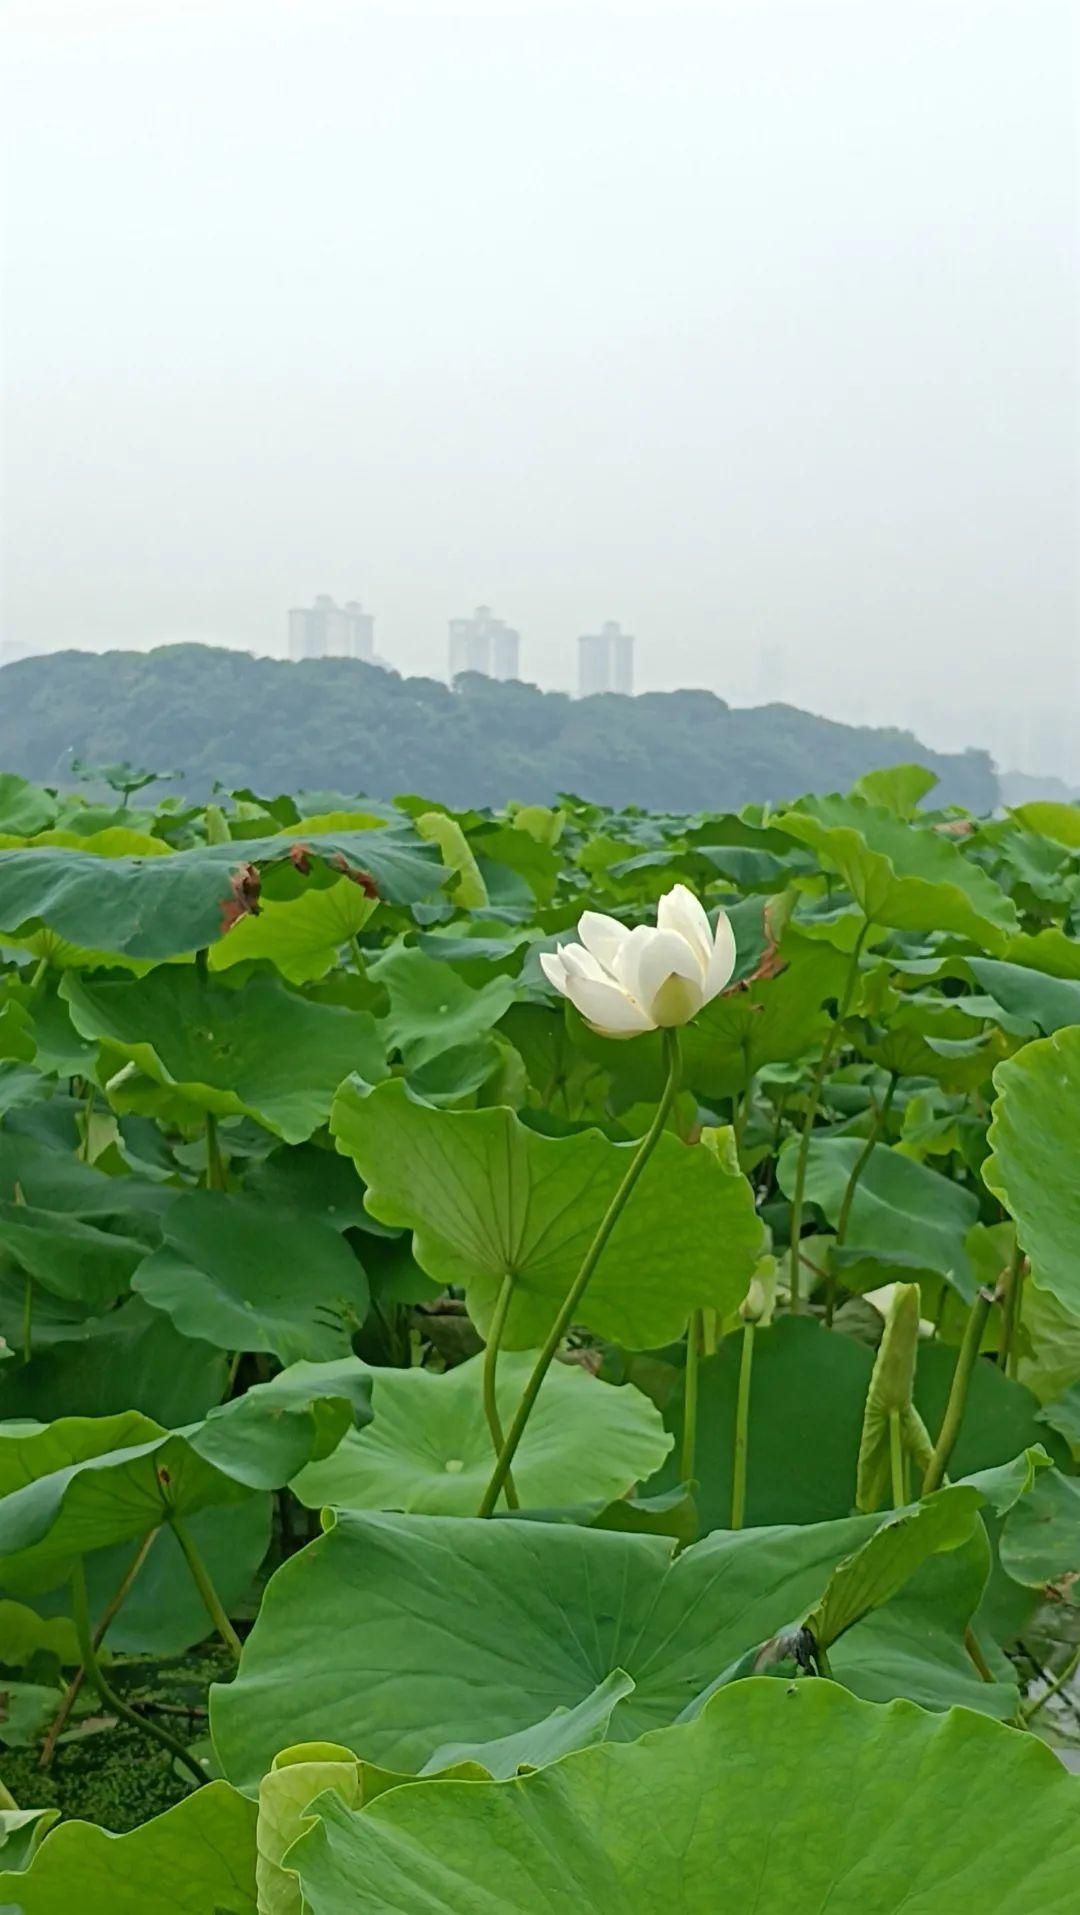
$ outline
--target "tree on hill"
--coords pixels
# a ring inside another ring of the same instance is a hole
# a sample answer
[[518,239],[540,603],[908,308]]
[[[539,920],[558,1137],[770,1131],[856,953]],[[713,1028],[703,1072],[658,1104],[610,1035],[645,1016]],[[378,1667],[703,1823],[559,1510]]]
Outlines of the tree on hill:
[[181,644],[148,652],[58,653],[26,659],[0,669],[0,767],[44,782],[66,782],[74,762],[101,763],[129,759],[173,773],[191,795],[206,795],[216,784],[275,790],[333,790],[385,797],[417,788],[454,805],[548,802],[560,791],[573,791],[595,802],[685,811],[736,808],[749,801],[779,801],[813,789],[847,788],[870,769],[916,758],[940,776],[939,800],[987,812],[999,801],[994,768],[987,753],[936,754],[905,731],[850,727],[783,705],[735,710],[710,691],[686,690],[629,697],[608,693],[578,700],[526,684],[463,674],[452,687],[345,659],[283,663],[221,648]]

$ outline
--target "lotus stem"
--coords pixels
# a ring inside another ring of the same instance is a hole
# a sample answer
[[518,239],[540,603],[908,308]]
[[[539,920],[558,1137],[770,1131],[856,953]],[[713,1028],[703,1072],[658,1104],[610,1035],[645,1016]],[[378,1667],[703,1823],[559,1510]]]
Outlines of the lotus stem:
[[1003,1280],[1002,1313],[1002,1328],[998,1359],[999,1368],[1011,1375],[1015,1373],[1014,1351],[1016,1347],[1020,1313],[1025,1260],[1023,1250],[1017,1240]]
[[921,1494],[925,1496],[940,1486],[962,1425],[970,1382],[981,1345],[983,1333],[995,1297],[991,1290],[983,1288],[978,1291],[967,1321],[940,1430],[923,1479]]
[[205,1185],[208,1190],[224,1191],[228,1186],[219,1141],[217,1121],[215,1114],[207,1110],[205,1119],[206,1159]]
[[[139,1544],[120,1583],[106,1605],[92,1634],[92,1640],[95,1651],[99,1648],[110,1626],[123,1604],[153,1544],[160,1533],[160,1527],[149,1531]],[[45,1736],[39,1758],[39,1767],[46,1770],[51,1764],[59,1737],[63,1731],[86,1678],[86,1666],[81,1663],[67,1686],[59,1708]]]
[[801,1235],[807,1168],[812,1135],[820,1105],[825,1082],[838,1045],[841,1028],[849,1010],[856,985],[862,948],[870,927],[869,920],[864,920],[854,944],[836,1018],[830,1028],[822,1055],[812,1080],[797,1156],[795,1178],[789,1216],[789,1292],[791,1313],[798,1314],[801,1307],[801,1293],[798,1243]]
[[666,1084],[649,1130],[640,1142],[588,1248],[577,1275],[549,1331],[510,1426],[478,1512],[481,1517],[491,1517],[543,1381],[578,1310],[583,1297],[612,1232],[660,1138],[677,1089],[679,1070],[679,1042],[676,1029],[664,1030],[664,1046],[668,1067]]
[[91,1150],[91,1129],[96,1100],[96,1085],[89,1076],[85,1081],[83,1121],[83,1133],[78,1154],[83,1162],[89,1163]]
[[733,1458],[731,1530],[740,1530],[744,1525],[748,1452],[748,1431],[755,1330],[755,1322],[748,1318],[744,1323],[738,1387]]
[[[874,1118],[864,1146],[853,1164],[842,1199],[837,1221],[834,1249],[843,1247],[859,1182],[886,1124],[898,1081],[897,1074],[892,1073],[882,1104],[876,1108]],[[833,1326],[837,1285],[836,1274],[830,1255],[826,1286],[826,1300],[825,1323],[830,1330]]]
[[1026,1727],[1053,1696],[1069,1683],[1080,1667],[1080,1644],[1078,1644],[1066,1663],[1044,1692],[1032,1703],[1022,1708],[1020,1712],[1021,1720]]
[[[508,1271],[504,1277],[499,1293],[485,1348],[483,1366],[483,1401],[485,1414],[492,1439],[496,1462],[501,1454],[506,1439],[497,1405],[497,1361],[513,1289],[514,1275]],[[512,1474],[508,1469],[503,1489],[508,1509],[518,1509],[520,1505]]]
[[98,1661],[90,1621],[83,1559],[79,1557],[71,1576],[73,1617],[83,1668],[106,1709],[156,1741],[187,1768],[199,1787],[207,1783],[207,1775],[183,1744],[160,1725],[145,1718],[123,1700],[112,1688],[105,1677]]
[[24,1365],[30,1365],[33,1353],[33,1321],[34,1287],[33,1278],[27,1273],[25,1280],[22,1322],[22,1348]]
[[685,1485],[694,1479],[698,1414],[699,1370],[702,1336],[702,1311],[694,1310],[691,1314],[687,1330],[686,1357],[684,1375],[683,1430],[681,1457],[681,1478]]
[[742,1047],[744,1063],[747,1073],[747,1080],[743,1092],[735,1097],[733,1113],[733,1133],[737,1159],[741,1168],[742,1164],[744,1137],[752,1106],[754,1086],[754,1073],[750,1070],[749,1047],[745,1041]]
[[711,1357],[716,1354],[718,1346],[718,1330],[717,1311],[713,1308],[704,1308],[702,1312],[702,1331],[703,1353],[704,1357]]
[[178,1516],[172,1514],[169,1519],[195,1584],[210,1618],[230,1652],[238,1662],[242,1652],[242,1644],[226,1612],[204,1562],[186,1526]]

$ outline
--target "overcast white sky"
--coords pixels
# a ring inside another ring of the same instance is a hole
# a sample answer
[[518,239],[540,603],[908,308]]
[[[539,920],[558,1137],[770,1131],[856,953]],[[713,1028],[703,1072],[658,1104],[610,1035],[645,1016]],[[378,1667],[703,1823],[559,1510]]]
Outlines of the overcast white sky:
[[944,742],[989,741],[1011,762],[1061,756],[1077,733],[1078,332],[1077,9],[1058,0],[717,0],[711,5],[368,6],[273,0],[6,0],[3,639],[21,647],[144,645],[190,636],[282,650],[286,608],[323,589],[374,608],[378,647],[405,671],[446,672],[446,619],[485,598],[524,633],[524,673],[547,685],[571,684],[575,634],[615,616],[638,634],[640,686],[707,685],[738,702],[776,695],[839,715],[920,723]]

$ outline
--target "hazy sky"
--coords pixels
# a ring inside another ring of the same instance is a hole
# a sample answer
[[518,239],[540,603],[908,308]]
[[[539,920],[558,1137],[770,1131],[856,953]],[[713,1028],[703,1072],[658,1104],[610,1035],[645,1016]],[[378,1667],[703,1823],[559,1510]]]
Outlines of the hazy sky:
[[484,599],[524,632],[524,674],[548,686],[572,683],[575,635],[615,616],[639,635],[639,685],[705,684],[737,702],[776,695],[842,716],[923,723],[944,742],[989,741],[1012,763],[1065,752],[1037,727],[1077,740],[1078,363],[1077,8],[1051,0],[718,1],[707,5],[374,6],[305,0],[6,0],[3,634],[15,646],[144,645],[190,636],[282,650],[287,607],[323,590],[371,605],[379,648],[405,671],[446,672],[446,619]]

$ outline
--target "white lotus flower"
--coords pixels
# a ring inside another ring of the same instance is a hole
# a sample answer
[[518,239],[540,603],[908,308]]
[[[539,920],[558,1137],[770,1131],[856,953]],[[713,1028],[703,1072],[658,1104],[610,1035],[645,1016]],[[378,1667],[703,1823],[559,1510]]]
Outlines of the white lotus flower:
[[539,956],[547,980],[575,1005],[589,1025],[602,1036],[626,1038],[659,1028],[682,1026],[724,989],[734,971],[735,940],[727,915],[720,911],[714,935],[702,905],[684,885],[678,884],[659,901],[656,926],[641,926],[630,929],[605,914],[585,911],[578,925],[579,942]]

